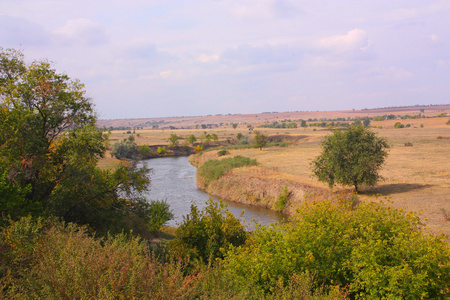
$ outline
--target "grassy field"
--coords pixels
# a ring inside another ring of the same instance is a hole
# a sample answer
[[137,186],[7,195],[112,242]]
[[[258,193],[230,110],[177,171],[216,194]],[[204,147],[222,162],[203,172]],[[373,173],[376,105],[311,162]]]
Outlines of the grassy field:
[[[450,214],[450,126],[446,124],[448,117],[398,120],[372,121],[370,125],[377,128],[372,129],[380,136],[387,138],[391,147],[385,166],[381,173],[386,179],[373,188],[367,189],[358,197],[362,200],[367,199],[374,200],[391,201],[392,206],[410,211],[419,212],[422,219],[434,234],[444,233],[450,235],[450,220],[445,219],[443,210]],[[256,129],[269,136],[278,135],[286,135],[299,137],[297,141],[288,147],[269,147],[262,150],[256,149],[243,149],[229,150],[232,155],[240,155],[256,159],[260,163],[259,167],[244,168],[233,171],[250,176],[260,176],[277,179],[281,178],[318,187],[327,188],[327,186],[313,178],[310,168],[311,161],[320,153],[320,143],[324,136],[330,134],[330,130],[319,128],[276,129],[268,128],[256,128],[258,123],[253,123]],[[240,124],[235,130],[230,124],[211,129],[198,129],[154,130],[150,129],[136,130],[135,135],[137,144],[160,145],[167,145],[169,136],[172,132],[184,138],[192,134],[198,137],[206,132],[210,134],[215,133],[219,136],[219,140],[227,145],[227,140],[235,140],[238,132],[252,139],[252,135],[244,124]],[[129,136],[125,131],[113,131],[110,138],[112,143]],[[118,162],[108,155],[101,163],[102,167],[110,167]],[[201,155],[203,160],[215,158],[216,150]],[[393,128],[396,122],[412,125],[408,128]],[[351,189],[336,186],[335,191]],[[332,117],[338,117],[340,113],[336,112]],[[383,114],[375,111],[372,115]],[[180,139],[180,144],[185,143]]]

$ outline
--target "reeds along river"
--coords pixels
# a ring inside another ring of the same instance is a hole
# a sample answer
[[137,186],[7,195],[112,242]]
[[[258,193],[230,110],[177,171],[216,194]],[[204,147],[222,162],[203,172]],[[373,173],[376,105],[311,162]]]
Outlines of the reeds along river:
[[[189,215],[191,204],[195,204],[199,209],[203,209],[206,205],[206,201],[209,199],[209,195],[199,190],[196,185],[196,175],[197,169],[189,163],[188,157],[169,157],[146,160],[145,162],[151,170],[151,185],[150,190],[146,195],[148,200],[166,200],[175,216],[173,220],[169,221],[167,225],[172,226],[176,226],[183,221],[183,215]],[[238,203],[223,201],[228,203],[228,210],[241,220],[250,225],[248,229],[252,229],[251,220],[255,220],[263,225],[266,225],[283,219],[283,215],[265,208],[251,206]],[[219,201],[217,198],[213,201]],[[243,209],[245,211],[242,216]]]

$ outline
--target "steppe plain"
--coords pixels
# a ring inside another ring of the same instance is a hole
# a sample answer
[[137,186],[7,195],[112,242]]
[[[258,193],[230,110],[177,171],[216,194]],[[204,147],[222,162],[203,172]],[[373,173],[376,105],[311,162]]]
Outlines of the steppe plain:
[[[198,137],[206,133],[211,134],[215,133],[219,137],[218,146],[235,142],[237,133],[253,138],[248,125],[268,136],[284,136],[289,143],[289,147],[268,147],[261,150],[254,148],[229,150],[232,155],[240,155],[257,159],[259,166],[233,170],[235,174],[256,177],[263,177],[266,181],[272,178],[274,182],[280,178],[306,185],[319,190],[328,190],[328,186],[318,181],[312,175],[310,165],[312,160],[320,154],[323,137],[331,133],[335,128],[312,127],[287,129],[283,128],[257,128],[262,124],[285,120],[311,120],[307,124],[341,118],[350,119],[367,117],[372,118],[385,115],[394,115],[398,118],[394,120],[371,121],[370,126],[381,137],[385,137],[391,146],[388,157],[380,174],[385,178],[376,187],[366,189],[358,195],[360,200],[383,201],[396,208],[417,212],[429,231],[435,234],[446,234],[450,236],[450,125],[445,124],[450,120],[450,105],[420,106],[342,111],[307,112],[271,112],[255,114],[237,114],[191,117],[182,116],[178,117],[116,120],[100,120],[97,126],[117,128],[128,127],[132,129],[112,130],[110,137],[111,144],[130,135],[134,129],[136,145],[168,145],[168,137],[173,133],[184,139],[192,134]],[[110,167],[119,162],[108,155],[101,162],[101,166]],[[217,158],[217,151],[204,152],[203,159]],[[333,192],[349,191],[352,187],[334,187]],[[411,125],[406,128],[394,128],[396,122]],[[421,117],[406,119],[398,117],[407,115]],[[154,128],[152,124],[158,124],[158,128]],[[231,124],[238,124],[235,129]],[[180,144],[184,143],[181,138]]]

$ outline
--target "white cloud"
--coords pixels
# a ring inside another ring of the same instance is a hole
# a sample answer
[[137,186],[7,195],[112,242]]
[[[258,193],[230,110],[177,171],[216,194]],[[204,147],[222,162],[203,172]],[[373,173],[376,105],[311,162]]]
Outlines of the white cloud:
[[210,55],[203,53],[197,59],[199,62],[204,63],[214,62],[219,60],[220,58],[221,57],[217,54]]
[[105,30],[103,26],[96,22],[94,22],[88,19],[73,19],[67,21],[65,25],[61,27],[54,32],[55,37],[62,43],[71,45],[78,44],[87,45],[91,46],[103,44],[107,42],[108,38]]
[[338,52],[344,52],[348,51],[361,50],[363,51],[368,49],[370,45],[370,41],[369,41],[367,33],[363,30],[356,28],[349,31],[344,35],[338,35],[325,38],[319,40],[319,46],[323,48]]

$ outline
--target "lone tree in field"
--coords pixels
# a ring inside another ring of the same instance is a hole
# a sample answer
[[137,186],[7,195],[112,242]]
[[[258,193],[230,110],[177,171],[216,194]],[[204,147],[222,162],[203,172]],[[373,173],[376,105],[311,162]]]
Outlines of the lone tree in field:
[[361,125],[352,125],[346,130],[339,130],[326,137],[322,144],[322,152],[312,163],[312,170],[315,175],[320,181],[328,183],[331,189],[336,184],[349,185],[353,185],[358,193],[360,186],[374,186],[382,177],[378,174],[385,160],[389,146],[386,140],[378,137],[375,133],[368,128]]
[[253,132],[255,133],[254,141],[254,145],[256,148],[260,148],[260,150],[268,144],[268,139],[267,135],[262,134],[258,131]]

